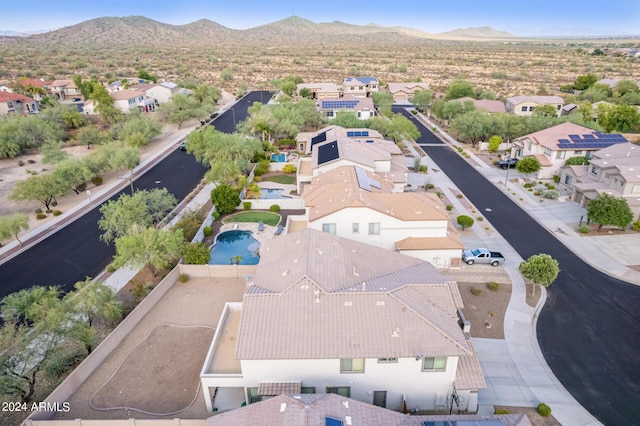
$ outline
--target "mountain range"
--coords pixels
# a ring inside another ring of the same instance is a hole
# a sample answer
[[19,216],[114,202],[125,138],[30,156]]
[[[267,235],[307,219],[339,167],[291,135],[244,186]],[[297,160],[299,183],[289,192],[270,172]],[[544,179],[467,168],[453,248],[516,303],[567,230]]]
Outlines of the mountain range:
[[374,24],[362,25],[355,25],[339,21],[324,23],[318,23],[296,16],[244,30],[231,29],[210,20],[203,19],[184,25],[173,25],[156,21],[142,16],[131,16],[127,17],[105,17],[88,20],[77,24],[41,34],[28,35],[20,34],[26,42],[66,45],[144,45],[153,46],[166,45],[215,44],[243,45],[247,44],[285,46],[289,44],[298,45],[308,43],[320,44],[340,42],[358,44],[408,42],[429,39],[501,39],[517,37],[509,33],[488,27],[460,29],[438,34],[430,34],[416,29],[403,27],[386,27]]

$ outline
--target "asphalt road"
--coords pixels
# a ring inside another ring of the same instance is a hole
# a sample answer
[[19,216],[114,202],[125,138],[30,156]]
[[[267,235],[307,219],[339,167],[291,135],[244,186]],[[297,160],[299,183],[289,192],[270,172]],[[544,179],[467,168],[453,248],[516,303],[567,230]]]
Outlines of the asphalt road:
[[[627,425],[640,424],[640,312],[640,287],[613,278],[586,264],[471,166],[449,146],[422,146],[423,151],[436,162],[441,169],[525,260],[533,254],[547,253],[558,260],[561,271],[556,281],[548,289],[548,298],[537,322],[537,337],[544,356],[551,369],[565,387],[585,408],[606,425]],[[442,144],[441,140],[406,111],[402,111],[421,131],[422,136],[417,140],[418,144]]]
[[[99,240],[100,232],[96,224],[100,217],[99,204],[96,207],[65,227],[57,231],[12,259],[0,265],[0,298],[16,291],[36,285],[46,286],[59,284],[64,292],[72,289],[75,282],[98,275],[111,261],[115,251],[114,246],[105,244]],[[180,201],[191,192],[203,177],[206,169],[192,156],[177,149],[134,181],[134,189],[142,189],[165,188]],[[267,101],[272,95],[268,92],[251,92],[237,103],[234,107],[217,117],[212,123],[219,131],[232,132],[235,124],[245,119],[247,115],[247,110],[254,102]],[[123,193],[131,194],[128,185],[125,190],[119,192],[109,199],[116,199]],[[69,198],[76,195],[68,193]]]

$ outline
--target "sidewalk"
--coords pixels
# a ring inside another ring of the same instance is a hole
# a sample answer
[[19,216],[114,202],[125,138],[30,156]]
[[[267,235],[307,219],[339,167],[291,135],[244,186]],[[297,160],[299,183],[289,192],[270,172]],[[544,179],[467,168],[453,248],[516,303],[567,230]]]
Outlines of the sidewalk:
[[[505,316],[504,326],[505,340],[472,338],[487,384],[487,389],[479,391],[479,412],[493,413],[493,405],[530,406],[535,407],[540,401],[552,407],[554,417],[564,425],[599,425],[598,420],[585,410],[564,388],[549,368],[540,350],[536,336],[536,324],[538,312],[544,304],[546,292],[542,287],[543,296],[535,309],[526,304],[525,283],[517,268],[522,259],[515,250],[486,220],[473,226],[474,236],[462,233],[461,238],[466,246],[486,246],[502,252],[509,261],[503,265],[512,282],[512,294]],[[580,249],[587,253],[596,248],[593,244],[587,244],[553,213],[560,214],[556,209],[548,209],[551,203],[541,207],[531,201],[525,210],[552,231],[560,227],[566,231],[560,236],[575,244],[580,243]],[[480,212],[472,213],[455,195],[456,187],[429,157],[424,157],[420,163],[429,166],[428,181],[438,187],[457,211],[475,217]],[[500,171],[489,166],[480,159],[473,159],[478,164],[476,168],[499,188]],[[515,191],[510,184],[508,194],[517,200],[521,197],[527,200],[530,196]],[[569,216],[579,219],[579,212],[574,209]],[[439,129],[440,135],[447,138],[446,134]],[[570,203],[555,203],[563,207]],[[490,230],[486,231],[484,226],[489,226]],[[510,192],[516,192],[515,197]]]

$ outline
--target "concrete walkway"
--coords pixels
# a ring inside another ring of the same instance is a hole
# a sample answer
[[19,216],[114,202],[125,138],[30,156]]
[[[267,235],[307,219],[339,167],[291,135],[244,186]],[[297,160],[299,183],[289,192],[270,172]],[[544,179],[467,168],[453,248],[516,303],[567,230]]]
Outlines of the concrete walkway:
[[[522,259],[509,243],[485,220],[474,225],[471,232],[460,232],[460,237],[467,247],[485,246],[502,252],[507,260],[503,266],[512,281],[512,295],[505,316],[504,326],[505,340],[472,338],[481,364],[488,388],[479,392],[480,413],[493,413],[494,405],[519,406],[536,406],[541,401],[552,407],[554,417],[564,425],[596,425],[601,424],[568,393],[549,368],[540,350],[536,336],[537,315],[545,300],[546,294],[544,287],[536,290],[543,291],[543,296],[535,309],[526,304],[525,283],[517,268]],[[548,203],[542,206],[531,201],[524,209],[552,232],[559,228],[564,231],[557,236],[574,251],[582,249],[584,256],[608,262],[614,260],[593,255],[599,248],[574,232],[566,223],[578,222],[581,215],[586,215],[575,203]],[[471,213],[473,208],[456,197],[457,188],[429,157],[424,157],[421,162],[429,167],[427,182],[432,183],[443,193],[459,214],[467,214],[473,217],[479,216],[482,212]],[[526,200],[531,197],[510,184],[507,192],[504,187],[504,171],[487,165],[481,159],[472,159],[477,164],[476,168],[490,180],[519,202],[519,198]],[[627,274],[629,268],[619,267],[616,271]],[[445,133],[439,130],[441,136],[448,140]],[[612,270],[607,262],[607,270],[610,274]],[[454,145],[461,145],[454,141]]]

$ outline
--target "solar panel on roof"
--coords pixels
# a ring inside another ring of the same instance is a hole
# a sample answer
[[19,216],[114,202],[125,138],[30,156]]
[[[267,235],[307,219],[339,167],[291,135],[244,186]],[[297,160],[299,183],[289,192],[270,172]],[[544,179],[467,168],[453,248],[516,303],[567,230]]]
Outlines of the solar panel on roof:
[[321,101],[322,109],[353,109],[360,101],[354,100],[327,101]]
[[381,189],[381,186],[378,180],[373,179],[369,178],[369,182],[371,186],[377,188],[377,189]]
[[569,143],[571,142],[567,139],[559,139],[558,142],[562,144],[563,143]]
[[580,139],[580,136],[576,134],[572,134],[568,135],[570,139],[574,139],[576,138]]
[[342,420],[330,417],[327,416],[325,420],[325,426],[342,426],[343,424]]
[[372,190],[369,179],[367,175],[365,170],[359,167],[355,167],[355,170],[358,183],[359,187],[364,190],[371,192]]
[[374,143],[374,140],[371,140],[369,139],[364,142],[370,143]]
[[595,136],[592,134],[587,134],[583,135],[584,139],[591,139],[591,140],[595,139]]
[[332,142],[318,146],[318,165],[320,165],[334,160],[339,158],[339,154],[337,140]]
[[425,421],[421,424],[424,426],[453,426],[453,423],[452,423],[448,421]]
[[311,139],[311,147],[313,148],[314,145],[322,142],[326,141],[327,137],[326,136],[326,131],[319,134]]

